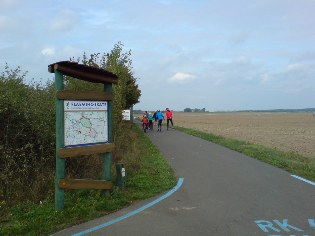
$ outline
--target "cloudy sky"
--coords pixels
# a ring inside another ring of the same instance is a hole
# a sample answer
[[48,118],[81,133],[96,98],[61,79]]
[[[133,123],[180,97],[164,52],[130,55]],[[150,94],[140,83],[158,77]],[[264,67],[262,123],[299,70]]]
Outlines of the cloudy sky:
[[84,51],[88,54],[109,52],[118,41],[123,42],[125,51],[131,50],[135,77],[137,77],[142,94],[140,103],[134,109],[152,110],[170,108],[174,110],[182,110],[187,107],[192,108],[205,108],[211,111],[226,110],[297,108],[315,107],[315,0],[133,0],[26,0],[0,0],[0,71],[4,70],[5,61],[12,69],[20,65],[23,71],[28,71],[27,78],[45,81],[53,79],[53,74],[47,73],[47,65],[52,63],[82,56]]

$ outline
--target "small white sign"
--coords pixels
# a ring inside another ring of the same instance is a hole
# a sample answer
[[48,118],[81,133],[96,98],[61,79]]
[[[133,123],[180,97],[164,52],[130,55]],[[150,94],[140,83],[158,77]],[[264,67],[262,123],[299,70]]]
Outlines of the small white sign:
[[124,110],[122,111],[123,119],[124,120],[128,120],[129,122],[131,118],[130,117],[130,110]]
[[88,110],[106,111],[107,109],[107,102],[105,101],[79,101],[65,100],[64,103],[64,110],[67,111],[90,111]]

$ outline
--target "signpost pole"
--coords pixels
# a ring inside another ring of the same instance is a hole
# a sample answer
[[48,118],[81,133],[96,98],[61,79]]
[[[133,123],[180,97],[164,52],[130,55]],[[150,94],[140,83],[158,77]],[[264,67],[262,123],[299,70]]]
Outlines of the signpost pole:
[[[103,161],[102,180],[111,181],[112,179],[111,169],[112,161],[112,155],[111,151],[106,153],[101,154]],[[108,101],[108,108],[107,112],[108,116],[108,139],[109,143],[112,143],[113,142],[112,133],[112,101]],[[104,92],[113,92],[112,89],[112,84],[104,84]]]
[[131,106],[130,111],[130,118],[131,124],[133,127],[134,120],[133,107],[134,106]]
[[[56,210],[60,210],[64,208],[64,189],[59,188],[59,181],[60,179],[64,179],[65,175],[65,159],[60,158],[59,151],[59,149],[64,147],[64,104],[63,100],[56,98],[56,162],[55,185],[55,208]],[[57,70],[55,70],[55,89],[56,91],[60,91],[64,89],[63,78],[63,74],[61,73]]]

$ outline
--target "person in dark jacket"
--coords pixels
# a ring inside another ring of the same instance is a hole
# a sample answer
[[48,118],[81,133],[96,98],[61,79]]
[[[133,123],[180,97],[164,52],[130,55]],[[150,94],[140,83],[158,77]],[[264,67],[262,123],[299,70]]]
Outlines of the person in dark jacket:
[[156,115],[158,111],[156,111],[155,113],[154,111],[153,117],[155,121],[156,122],[157,122],[157,118]]

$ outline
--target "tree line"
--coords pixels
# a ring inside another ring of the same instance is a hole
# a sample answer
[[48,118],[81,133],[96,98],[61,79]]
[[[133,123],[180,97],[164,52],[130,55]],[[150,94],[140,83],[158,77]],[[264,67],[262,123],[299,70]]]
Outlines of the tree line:
[[192,109],[193,108],[186,108],[185,107],[184,112],[206,112],[206,109],[204,108],[200,109],[196,108]]

